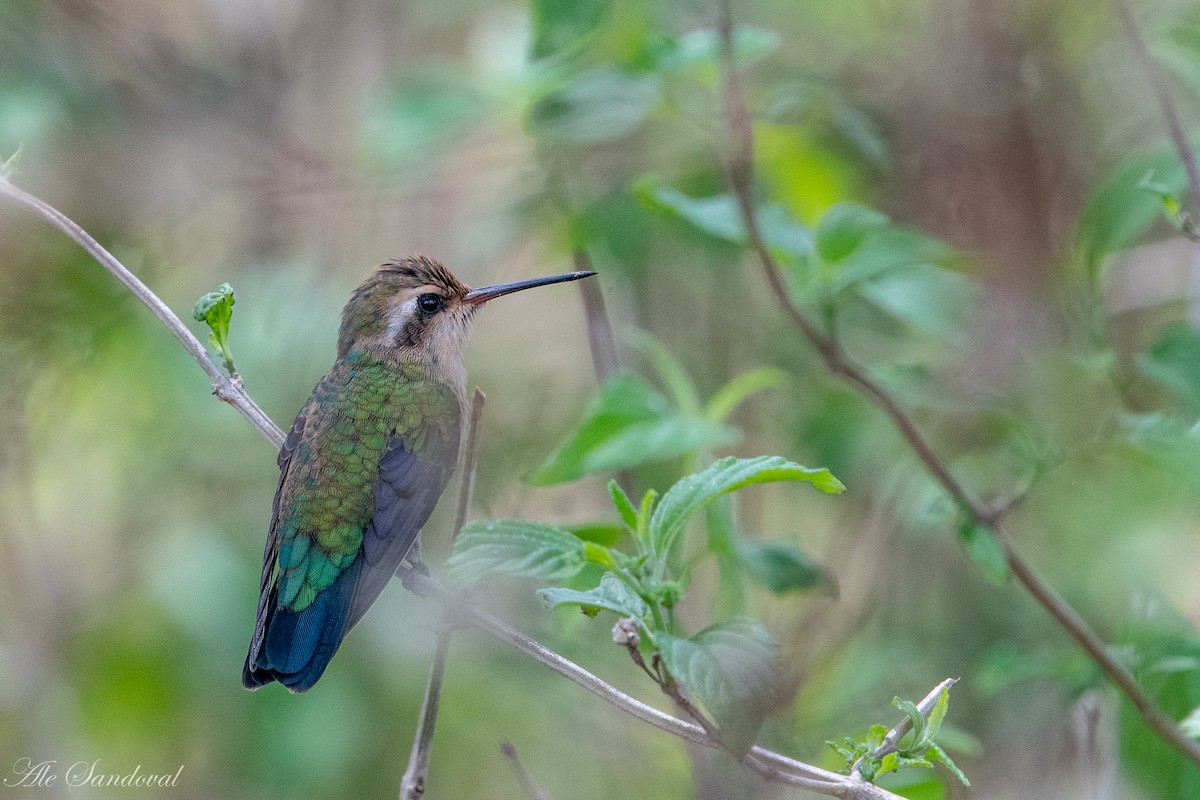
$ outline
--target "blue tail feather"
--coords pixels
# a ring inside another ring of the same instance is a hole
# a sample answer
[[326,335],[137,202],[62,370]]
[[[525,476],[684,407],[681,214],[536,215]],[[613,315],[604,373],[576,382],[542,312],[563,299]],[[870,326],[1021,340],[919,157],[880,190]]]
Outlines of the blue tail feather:
[[279,608],[273,588],[263,613],[263,635],[252,643],[243,672],[243,685],[249,689],[256,689],[272,681],[278,681],[293,692],[303,692],[312,687],[323,673],[348,631],[351,609],[362,566],[361,553],[329,587],[318,593],[312,603],[302,611],[295,612]]

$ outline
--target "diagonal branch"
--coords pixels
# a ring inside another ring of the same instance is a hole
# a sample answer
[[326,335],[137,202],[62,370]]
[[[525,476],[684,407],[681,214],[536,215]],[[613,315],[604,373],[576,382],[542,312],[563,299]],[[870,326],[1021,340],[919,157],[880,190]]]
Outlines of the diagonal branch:
[[[450,619],[443,619],[437,634],[435,647],[409,761],[402,779],[399,800],[420,800],[426,789],[432,742],[435,731],[445,670],[453,627]],[[467,520],[474,489],[481,418],[486,397],[480,389],[475,388],[468,418],[456,512],[451,530],[451,543],[455,540]]]
[[1195,152],[1185,133],[1167,83],[1157,62],[1151,53],[1145,37],[1127,0],[1115,0],[1116,9],[1138,59],[1154,91],[1162,115],[1175,148],[1185,169],[1193,207],[1192,214],[1200,213],[1200,165]]
[[[661,712],[622,692],[581,667],[485,612],[455,596],[427,575],[410,570],[406,577],[419,595],[433,598],[459,619],[528,655],[624,712],[677,737],[709,747],[720,748],[720,743],[710,737],[700,726]],[[13,185],[6,177],[0,175],[0,194],[53,224],[78,243],[147,305],[184,346],[214,382],[214,395],[235,406],[274,447],[282,446],[284,433],[257,405],[240,384],[228,379],[178,317],[143,283],[71,219],[43,201]],[[830,772],[755,745],[742,763],[766,779],[799,787],[819,794],[851,800],[902,800],[898,796],[861,779]]]
[[1147,726],[1174,748],[1200,765],[1200,743],[1187,737],[1174,720],[1167,715],[1141,687],[1130,670],[1113,656],[1104,642],[1077,611],[1035,572],[1000,525],[1002,514],[1013,506],[1009,503],[988,507],[972,496],[953,475],[913,419],[892,394],[845,354],[838,340],[822,331],[795,302],[784,278],[784,272],[771,253],[760,228],[754,203],[753,158],[753,124],[733,58],[733,21],[728,0],[720,0],[719,29],[723,68],[722,99],[729,139],[730,158],[726,166],[727,180],[736,200],[751,249],[755,253],[773,293],[788,318],[823,359],[829,372],[845,381],[880,408],[895,425],[931,475],[960,506],[970,521],[988,529],[1002,545],[1008,568],[1031,597],[1054,618],[1137,709]]
[[233,406],[277,449],[282,446],[285,434],[245,391],[240,378],[232,378],[214,361],[200,342],[173,311],[139,279],[106,249],[76,223],[60,211],[16,186],[6,176],[0,176],[0,195],[49,222],[75,241],[151,310],[200,366],[212,382],[213,392],[217,397]]

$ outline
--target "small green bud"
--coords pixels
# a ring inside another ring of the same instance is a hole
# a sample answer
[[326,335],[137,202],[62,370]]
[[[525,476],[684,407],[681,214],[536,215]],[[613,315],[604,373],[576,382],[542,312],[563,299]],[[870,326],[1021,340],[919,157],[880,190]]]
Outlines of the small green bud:
[[683,594],[683,588],[679,582],[666,581],[660,584],[655,593],[655,598],[659,604],[667,608],[671,608],[677,605]]
[[230,375],[237,375],[228,341],[228,337],[233,305],[235,304],[234,292],[228,283],[222,283],[213,291],[205,294],[194,305],[193,316],[196,321],[206,323],[210,329],[210,343],[222,359],[224,366]]

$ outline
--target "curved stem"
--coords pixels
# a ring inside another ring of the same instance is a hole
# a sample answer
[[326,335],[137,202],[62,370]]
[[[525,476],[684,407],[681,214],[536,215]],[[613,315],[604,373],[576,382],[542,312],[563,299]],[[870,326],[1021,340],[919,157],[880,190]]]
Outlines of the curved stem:
[[753,127],[733,60],[732,18],[728,0],[720,0],[720,32],[723,68],[722,99],[729,133],[731,156],[726,169],[728,182],[736,200],[748,240],[779,306],[813,348],[820,354],[829,372],[845,381],[880,408],[898,429],[927,470],[973,522],[987,528],[1002,544],[1009,569],[1029,595],[1068,633],[1118,689],[1129,699],[1151,731],[1200,766],[1200,742],[1188,738],[1174,721],[1144,692],[1128,669],[1111,655],[1100,636],[1089,626],[1082,616],[1037,575],[999,525],[1002,517],[1012,504],[984,505],[957,480],[910,415],[888,391],[845,355],[839,341],[823,332],[794,301],[786,283],[783,270],[772,255],[759,226],[753,199]]

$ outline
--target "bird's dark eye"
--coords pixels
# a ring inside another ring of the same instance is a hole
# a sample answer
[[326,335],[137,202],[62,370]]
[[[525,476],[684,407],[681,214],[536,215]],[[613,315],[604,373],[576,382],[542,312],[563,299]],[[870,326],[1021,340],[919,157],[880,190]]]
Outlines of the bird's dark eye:
[[432,314],[441,310],[444,306],[445,300],[441,295],[433,293],[421,294],[417,299],[417,306],[420,311],[426,314]]

